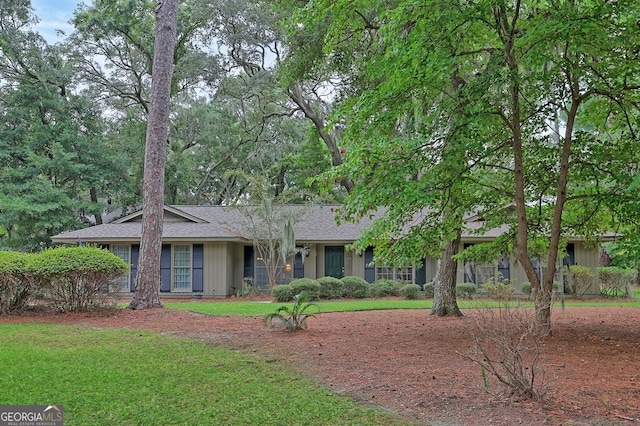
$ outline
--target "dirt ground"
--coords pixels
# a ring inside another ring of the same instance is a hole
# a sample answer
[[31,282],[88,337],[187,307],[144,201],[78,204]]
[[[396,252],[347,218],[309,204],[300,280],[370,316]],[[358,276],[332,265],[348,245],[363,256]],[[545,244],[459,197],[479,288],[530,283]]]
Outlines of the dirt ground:
[[102,327],[123,327],[164,333],[198,339],[210,344],[251,353],[309,376],[338,393],[348,395],[367,404],[384,407],[406,416],[408,424],[485,426],[538,425],[640,425],[640,309],[626,307],[568,308],[564,311],[553,309],[553,334],[544,341],[541,362],[549,389],[542,400],[534,401],[513,397],[494,380],[489,381],[488,391],[484,384],[480,367],[462,356],[474,348],[468,325],[479,312],[465,311],[465,318],[440,318],[429,316],[429,310],[407,310],[346,313],[324,313],[309,321],[309,329],[294,333],[264,328],[261,318],[240,318],[214,317],[162,308],[142,311],[123,310],[111,315],[81,314],[52,315],[36,314],[0,318],[0,322],[37,322],[78,324]]

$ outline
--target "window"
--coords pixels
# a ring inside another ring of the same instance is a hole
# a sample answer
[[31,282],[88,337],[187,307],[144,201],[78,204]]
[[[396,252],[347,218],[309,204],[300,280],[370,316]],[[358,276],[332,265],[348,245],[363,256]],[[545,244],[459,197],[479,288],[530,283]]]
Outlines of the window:
[[411,265],[398,268],[389,267],[383,266],[376,267],[376,280],[385,279],[406,282],[410,283],[414,283],[414,267]]
[[190,292],[192,288],[192,266],[191,245],[172,245],[173,256],[172,281],[173,291],[180,292]]
[[130,245],[114,245],[110,248],[112,253],[120,258],[124,261],[129,265],[129,271],[125,274],[113,280],[114,287],[120,291],[126,292],[130,291],[130,270],[131,266],[130,255]]

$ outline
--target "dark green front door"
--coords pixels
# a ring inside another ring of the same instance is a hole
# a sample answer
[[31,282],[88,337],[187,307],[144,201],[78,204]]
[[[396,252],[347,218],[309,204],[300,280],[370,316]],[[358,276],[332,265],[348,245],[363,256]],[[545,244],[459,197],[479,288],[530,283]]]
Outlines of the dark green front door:
[[337,278],[342,278],[344,275],[344,246],[326,246],[325,249],[325,276],[329,276]]

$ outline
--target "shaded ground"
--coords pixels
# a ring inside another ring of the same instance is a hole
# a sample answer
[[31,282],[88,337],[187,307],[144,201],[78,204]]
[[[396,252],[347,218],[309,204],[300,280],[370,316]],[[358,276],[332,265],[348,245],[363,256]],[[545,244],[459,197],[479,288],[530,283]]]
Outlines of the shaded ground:
[[489,382],[489,393],[484,388],[480,367],[463,357],[473,346],[467,324],[478,312],[465,311],[466,319],[430,317],[429,311],[409,310],[342,313],[324,313],[310,320],[310,329],[294,333],[265,329],[260,318],[220,318],[166,309],[135,311],[124,310],[110,316],[85,314],[50,315],[34,314],[0,319],[0,323],[19,322],[69,323],[105,327],[123,327],[167,333],[199,339],[211,344],[252,353],[310,376],[337,392],[365,402],[399,412],[423,424],[483,426],[488,425],[640,425],[640,308],[603,307],[598,308],[567,308],[564,313],[557,309],[553,315],[553,335],[545,340],[542,354],[545,376],[550,388],[543,400],[534,402],[511,397],[494,381]]

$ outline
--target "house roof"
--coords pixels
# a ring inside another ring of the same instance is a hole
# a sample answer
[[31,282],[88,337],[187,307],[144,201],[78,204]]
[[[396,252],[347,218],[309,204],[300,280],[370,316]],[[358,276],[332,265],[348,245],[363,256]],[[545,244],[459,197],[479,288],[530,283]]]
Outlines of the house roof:
[[[225,206],[165,206],[163,229],[163,240],[218,241],[250,241],[250,236],[246,230],[246,218],[237,208]],[[285,207],[297,219],[294,224],[296,242],[353,242],[359,237],[363,229],[370,225],[373,220],[366,218],[358,224],[350,223],[337,224],[335,218],[338,205],[320,205],[316,206],[290,205]],[[52,237],[53,243],[76,243],[79,239],[84,242],[132,241],[141,239],[142,212],[136,212],[111,223],[65,232]]]
[[[249,242],[251,237],[247,230],[247,218],[237,207],[221,206],[202,206],[175,205],[164,207],[163,240],[168,241],[226,241]],[[381,211],[371,217],[364,217],[359,223],[343,222],[339,225],[336,221],[336,216],[339,205],[286,205],[285,209],[294,218],[294,229],[296,241],[300,243],[349,243],[355,241],[376,218],[381,216]],[[77,243],[79,239],[84,242],[106,243],[111,242],[131,242],[140,241],[141,235],[142,212],[139,211],[107,224],[97,225],[62,233],[52,237],[53,243]],[[475,241],[490,240],[508,231],[507,226],[479,231],[485,222],[478,216],[470,216],[466,221],[466,232],[462,233],[465,241]]]

